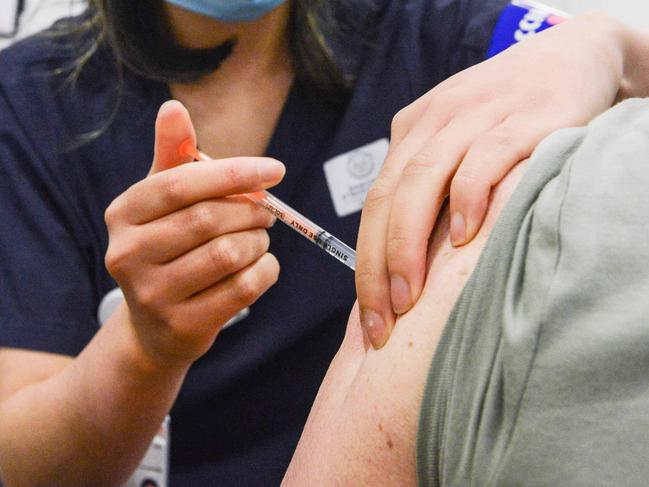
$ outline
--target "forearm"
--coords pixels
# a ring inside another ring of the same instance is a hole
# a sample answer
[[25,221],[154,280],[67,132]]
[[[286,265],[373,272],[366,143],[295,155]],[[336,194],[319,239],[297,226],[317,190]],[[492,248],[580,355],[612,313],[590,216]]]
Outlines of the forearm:
[[6,487],[51,485],[66,486],[116,485],[125,480],[144,454],[176,396],[187,369],[181,366],[163,368],[146,359],[146,355],[138,347],[136,338],[126,322],[126,312],[109,321],[88,346],[65,370],[47,380],[24,388],[0,405],[0,468]]

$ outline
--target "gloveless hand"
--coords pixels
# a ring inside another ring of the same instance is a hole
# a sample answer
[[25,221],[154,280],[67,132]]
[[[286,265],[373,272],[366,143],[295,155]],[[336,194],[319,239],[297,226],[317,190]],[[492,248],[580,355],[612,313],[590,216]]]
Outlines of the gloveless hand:
[[542,139],[556,129],[585,124],[614,103],[623,83],[624,65],[623,26],[601,14],[591,14],[568,21],[514,46],[496,57],[453,76],[398,113],[394,119],[389,153],[381,173],[368,195],[363,212],[357,250],[356,283],[362,323],[373,346],[378,349],[385,343],[395,322],[395,316],[407,312],[419,297],[424,284],[428,240],[442,205],[450,192],[451,240],[456,246],[468,243],[477,233],[485,215],[491,190],[516,163],[527,158]]
[[190,162],[179,153],[179,146],[188,138],[195,141],[195,134],[188,113],[179,102],[168,102],[161,107],[156,125],[155,157],[150,175],[114,200],[105,213],[110,238],[105,264],[124,292],[128,309],[128,326],[132,326],[140,347],[154,363],[187,365],[209,350],[221,326],[239,311],[252,303],[277,280],[279,269],[278,261],[268,252],[269,240],[266,230],[275,221],[270,214],[239,195],[268,188],[278,183],[284,175],[284,167],[280,162],[267,158],[235,158],[212,161]]

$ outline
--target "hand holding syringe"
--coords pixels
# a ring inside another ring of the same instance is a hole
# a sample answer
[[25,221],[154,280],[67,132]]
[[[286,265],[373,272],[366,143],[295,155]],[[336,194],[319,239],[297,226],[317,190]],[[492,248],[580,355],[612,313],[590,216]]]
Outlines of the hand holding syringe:
[[[355,270],[356,254],[354,250],[283,202],[266,191],[252,192],[243,195],[265,209],[291,228],[321,248],[326,252],[353,270]],[[197,160],[211,160],[209,156],[197,150],[192,141],[188,139],[181,144],[179,150],[183,156],[188,155]]]

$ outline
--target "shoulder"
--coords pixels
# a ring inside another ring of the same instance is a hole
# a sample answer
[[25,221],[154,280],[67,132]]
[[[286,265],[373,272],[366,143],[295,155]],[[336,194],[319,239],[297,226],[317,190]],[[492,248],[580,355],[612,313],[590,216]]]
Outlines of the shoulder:
[[[625,480],[626,485],[643,485],[638,479],[647,477],[646,467],[630,473],[621,463],[619,445],[625,444],[624,457],[638,462],[647,456],[647,446],[641,433],[647,426],[647,402],[642,392],[648,388],[644,365],[649,354],[649,338],[646,332],[649,254],[646,242],[646,216],[649,211],[649,173],[644,155],[649,151],[649,113],[647,100],[630,100],[613,108],[584,127],[559,130],[539,145],[529,164],[529,170],[502,215],[472,277],[455,308],[429,372],[420,431],[420,474],[426,486],[444,478],[454,485],[468,483],[471,478],[489,478],[485,485],[517,485],[530,479],[543,479],[543,485],[609,485],[612,478]],[[462,460],[469,456],[474,459],[468,469]]]
[[[75,80],[82,83],[72,83],[75,71],[80,65],[81,60],[90,45],[85,36],[83,38],[72,31],[68,34],[52,30],[48,30],[22,40],[0,52],[0,96],[8,107],[0,117],[5,130],[10,129],[12,125],[18,125],[28,132],[44,131],[43,135],[56,137],[61,135],[60,131],[74,121],[74,103],[84,94],[84,86],[93,78],[98,78],[96,71],[97,62],[93,61],[88,64],[87,75]],[[71,20],[70,29],[74,28]]]
[[357,52],[351,55],[361,59],[361,69],[376,69],[376,63],[380,64],[384,76],[392,76],[396,72],[407,72],[415,97],[420,95],[451,75],[485,59],[490,45],[494,28],[503,10],[509,4],[509,0],[367,0],[348,3],[346,8],[353,8],[354,12],[348,12],[343,23],[342,49],[336,50],[348,54],[352,49]]
[[379,351],[369,350],[360,327],[357,307],[352,311],[344,340],[324,379],[283,484],[287,487],[295,485],[310,485],[317,482],[333,485],[417,486],[417,440],[421,403],[431,359],[435,354],[447,321],[464,286],[481,253],[489,234],[521,175],[523,169],[519,168],[510,173],[495,192],[485,223],[476,239],[463,248],[452,248],[448,236],[449,219],[447,211],[431,237],[428,277],[423,294],[413,309],[400,318],[386,347]]
[[[84,17],[67,19],[69,29],[64,32],[47,31],[19,42],[0,53],[0,156],[7,173],[13,180],[28,181],[34,198],[46,191],[50,201],[57,200],[66,212],[80,211],[81,204],[93,209],[92,218],[103,222],[102,211],[114,197],[145,174],[151,159],[155,114],[166,93],[157,85],[125,72],[121,73],[109,50],[96,44],[96,36],[88,38],[81,35]],[[78,214],[69,219],[78,223]]]
[[[643,486],[649,470],[643,460],[649,452],[643,433],[649,425],[646,393],[649,382],[644,369],[649,352],[649,338],[646,327],[649,305],[645,297],[649,291],[649,247],[646,243],[646,220],[649,209],[649,172],[645,155],[649,149],[649,105],[647,100],[628,100],[605,113],[582,129],[562,130],[544,141],[535,154],[537,166],[555,157],[564,161],[561,171],[544,187],[529,214],[529,235],[521,234],[518,239],[525,265],[512,267],[512,276],[520,281],[520,292],[507,298],[506,308],[522,310],[503,323],[504,366],[527,371],[524,377],[513,379],[521,385],[519,407],[508,454],[504,455],[495,482],[500,485],[515,482],[524,476],[545,479],[549,485],[609,485],[613,483]],[[551,447],[553,455],[543,457]]]
[[94,33],[84,27],[86,20],[84,16],[60,20],[48,29],[26,38],[0,51],[0,86],[6,91],[14,92],[26,84],[31,88],[37,85],[46,86],[61,78],[62,73],[71,71],[91,48]]
[[64,141],[98,129],[112,115],[122,94],[140,94],[144,92],[136,77],[121,72],[111,51],[101,40],[96,29],[89,20],[89,12],[80,16],[60,20],[49,29],[21,41],[0,52],[0,97],[9,108],[12,118],[10,122],[22,125],[27,132],[39,132],[52,140]]
[[[128,145],[137,130],[144,130],[152,121],[160,99],[167,96],[162,86],[140,78],[125,70],[120,69],[109,47],[101,43],[96,31],[88,23],[88,13],[59,21],[52,28],[21,41],[0,52],[0,102],[3,108],[0,112],[0,130],[8,141],[20,140],[22,146],[28,145],[31,152],[52,170],[73,160],[83,164],[88,160],[88,155],[75,150],[89,140],[103,140],[94,146],[94,152],[115,155],[114,141],[126,141],[119,147]],[[124,157],[133,156],[128,150]]]

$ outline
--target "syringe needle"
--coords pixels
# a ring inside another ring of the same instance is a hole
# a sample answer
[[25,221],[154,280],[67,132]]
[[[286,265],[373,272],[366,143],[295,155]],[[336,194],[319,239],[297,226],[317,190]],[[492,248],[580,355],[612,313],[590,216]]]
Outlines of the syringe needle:
[[[302,215],[294,209],[266,191],[243,194],[249,199],[273,214],[279,220],[341,262],[355,271],[356,252],[350,247]],[[209,156],[198,151],[189,139],[181,144],[179,150],[182,155],[188,155],[197,160],[210,160]]]

